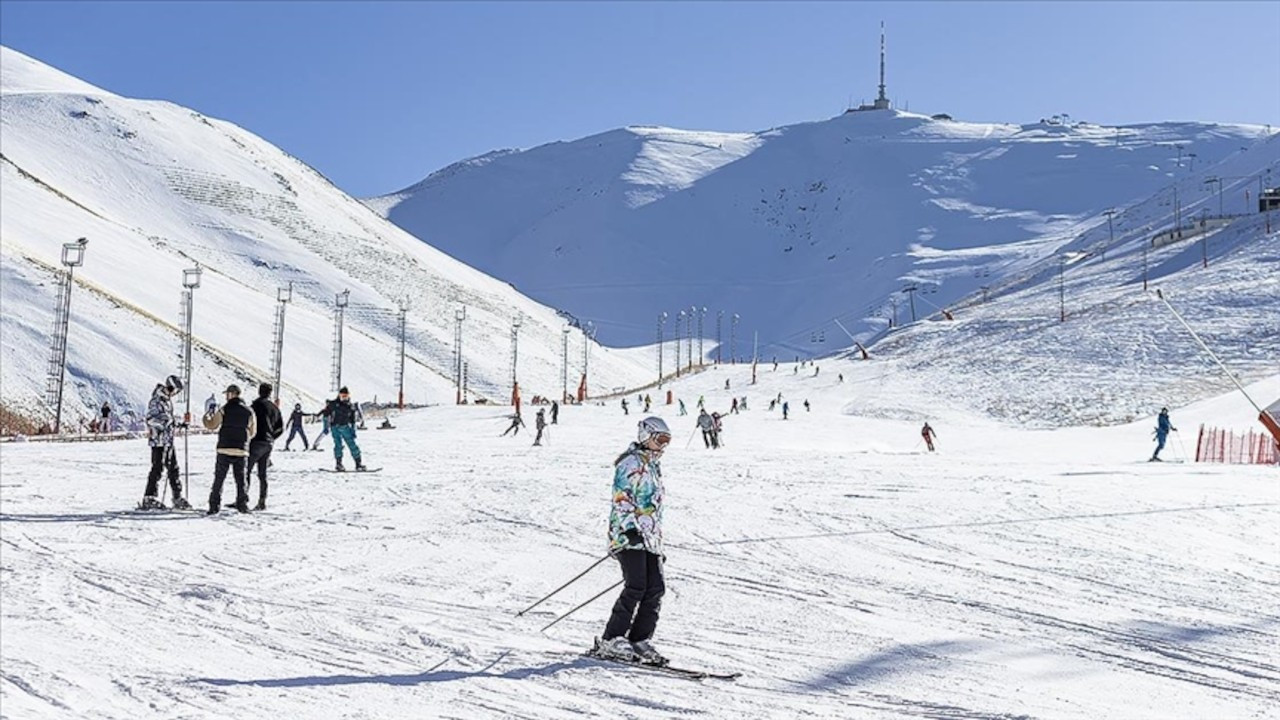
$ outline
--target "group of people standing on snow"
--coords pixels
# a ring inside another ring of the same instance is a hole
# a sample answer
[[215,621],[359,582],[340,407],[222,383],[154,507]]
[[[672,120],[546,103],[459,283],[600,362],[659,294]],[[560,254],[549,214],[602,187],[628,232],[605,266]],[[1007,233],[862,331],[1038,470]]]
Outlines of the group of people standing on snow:
[[[243,513],[250,512],[249,493],[253,472],[257,471],[259,491],[257,504],[252,510],[265,511],[268,491],[268,470],[274,443],[284,432],[282,416],[271,397],[274,389],[270,382],[258,385],[258,397],[249,405],[242,399],[239,385],[227,385],[222,405],[210,396],[201,420],[205,429],[217,432],[213,485],[210,492],[208,514],[216,514],[221,511],[224,483],[229,472],[233,476],[236,488],[235,509]],[[184,389],[182,379],[172,375],[153,389],[145,417],[151,458],[151,468],[140,508],[145,510],[166,508],[158,492],[161,475],[166,475],[174,509],[192,509],[183,492],[174,441],[176,430],[189,428],[188,420],[178,422],[171,399]],[[352,403],[347,387],[342,387],[337,398],[328,401],[321,414],[333,436],[336,470],[343,471],[343,443],[349,448],[357,470],[366,470],[356,440],[356,423],[359,416],[358,406]],[[293,431],[286,443],[286,449],[296,433],[302,433],[304,446],[308,444],[301,426],[303,414],[299,403],[289,418]]]

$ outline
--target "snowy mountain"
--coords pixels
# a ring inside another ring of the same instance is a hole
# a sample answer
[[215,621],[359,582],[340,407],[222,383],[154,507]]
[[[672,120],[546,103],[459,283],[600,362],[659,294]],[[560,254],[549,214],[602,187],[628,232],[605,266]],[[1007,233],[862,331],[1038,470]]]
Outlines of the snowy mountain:
[[[268,377],[278,287],[294,286],[286,317],[282,401],[312,403],[329,391],[335,295],[348,289],[342,379],[361,400],[394,399],[398,344],[397,304],[409,300],[405,399],[416,404],[453,401],[454,312],[466,306],[463,349],[470,395],[500,401],[510,396],[512,320],[521,315],[519,375],[525,394],[560,395],[563,332],[573,320],[419,241],[374,214],[306,165],[243,129],[167,102],[124,98],[88,85],[8,48],[0,49],[0,183],[3,307],[3,402],[35,418],[48,417],[42,403],[56,292],[54,277],[63,243],[88,238],[85,263],[75,274],[68,356],[66,423],[107,399],[118,407],[140,408],[156,381],[178,370],[183,268],[203,266],[202,286],[195,291],[193,388],[197,401],[235,380],[245,385]],[[590,344],[591,388],[630,386],[648,380],[649,371],[620,352]],[[575,329],[569,336],[568,386],[576,389],[584,356],[584,332]]]
[[[1180,183],[1184,217],[1218,204],[1202,182],[1225,159],[1248,156],[1225,182],[1228,213],[1245,209],[1244,191],[1277,159],[1275,149],[1252,153],[1267,132],[1260,126],[1184,122],[1112,127],[1055,120],[1025,125],[970,123],[894,111],[871,111],[754,133],[697,132],[657,127],[632,127],[521,151],[500,151],[448,166],[409,188],[365,203],[424,241],[511,283],[539,300],[598,321],[602,342],[625,345],[653,342],[659,311],[669,312],[668,338],[678,310],[707,307],[702,335],[714,339],[716,312],[726,312],[720,338],[728,345],[732,313],[741,315],[735,353],[749,357],[752,331],[759,331],[762,357],[816,356],[850,344],[837,320],[864,342],[885,328],[894,302],[900,322],[910,318],[903,287],[916,286],[917,311],[924,314],[1016,276],[1089,230],[1107,226],[1103,212],[1137,204]],[[1152,233],[1173,222],[1175,209],[1142,216]]]

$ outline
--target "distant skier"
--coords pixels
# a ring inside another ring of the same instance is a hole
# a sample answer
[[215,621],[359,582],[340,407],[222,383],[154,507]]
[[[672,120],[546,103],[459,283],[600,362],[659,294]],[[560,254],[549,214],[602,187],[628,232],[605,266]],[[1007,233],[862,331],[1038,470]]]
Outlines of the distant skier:
[[303,425],[305,414],[300,403],[296,403],[292,412],[289,418],[290,430],[284,449],[286,452],[290,450],[289,446],[296,435],[300,435],[304,444],[304,451],[310,449]]
[[725,386],[725,390],[729,390],[730,388],[730,382],[729,378],[726,378],[724,388]]
[[558,420],[559,406],[558,402],[553,400],[551,407],[551,424],[558,424]]
[[817,377],[820,371],[820,366],[815,365],[814,368],[814,377]]
[[737,414],[739,407],[738,399],[736,397],[732,399],[730,414]]
[[723,445],[721,436],[722,428],[722,416],[717,412],[712,414],[712,445],[715,450],[719,448]]
[[609,521],[609,551],[618,561],[622,569],[624,585],[602,635],[594,641],[593,652],[603,657],[663,666],[668,662],[650,643],[659,617],[661,601],[664,591],[662,522],[663,488],[659,459],[671,440],[670,430],[660,417],[648,417],[638,424],[637,439],[615,462],[612,503]]
[[259,388],[259,397],[250,404],[255,417],[257,431],[251,440],[249,447],[250,451],[246,479],[246,492],[251,484],[253,470],[257,468],[259,483],[259,501],[253,510],[265,510],[268,490],[267,473],[274,441],[283,433],[283,425],[280,412],[271,398],[273,387],[270,383],[260,383]]
[[782,411],[784,420],[788,420],[789,410],[789,402],[784,401],[782,405]]
[[513,437],[518,436],[519,429],[524,425],[521,414],[518,412],[511,416],[511,423],[500,437],[505,437],[508,433],[512,433]]
[[840,383],[843,383],[844,381],[843,374],[841,373],[839,374],[838,375],[838,379]]
[[697,407],[701,410],[705,410],[704,396],[700,395],[697,402]]
[[921,434],[923,439],[926,444],[928,451],[932,452],[935,450],[933,440],[936,435],[936,433],[926,421],[921,430]]
[[803,403],[806,412],[810,412],[810,404],[809,402],[806,398]]
[[221,506],[223,486],[228,470],[232,471],[236,488],[236,500],[233,507],[241,513],[249,513],[246,480],[246,463],[249,453],[250,440],[257,432],[255,413],[241,400],[239,387],[232,383],[225,391],[226,402],[220,409],[215,405],[211,411],[207,408],[202,420],[205,429],[218,431],[214,482],[210,494],[208,515],[218,514]]
[[535,426],[537,435],[533,444],[535,446],[540,446],[544,430],[547,425],[544,409],[539,409],[535,418]]
[[651,400],[649,395],[645,393],[643,400],[644,408],[644,412],[646,413],[650,412]]
[[711,449],[713,445],[714,431],[714,424],[710,415],[703,409],[700,413],[697,419],[697,427],[701,430],[704,444],[707,449]]
[[687,411],[684,403],[682,399],[678,399],[679,410],[678,414],[681,416],[687,415]]
[[768,411],[772,412],[775,408],[777,404],[777,400],[775,399],[771,399],[768,407]]
[[739,403],[739,411],[748,411],[747,402],[747,397],[743,396]]
[[624,415],[629,415],[629,408],[628,403],[626,398],[622,398],[621,402],[621,406],[624,412]]
[[100,410],[101,414],[101,419],[99,425],[99,432],[104,433],[109,433],[111,430],[111,415],[112,411],[108,402],[105,400]]
[[173,507],[177,509],[190,509],[190,504],[182,495],[182,487],[179,481],[180,475],[173,441],[175,428],[186,426],[175,422],[172,397],[183,389],[183,382],[175,375],[170,375],[163,384],[157,384],[153,391],[145,417],[151,461],[151,466],[141,505],[141,509],[160,509],[164,508],[157,495],[159,481],[162,473],[166,473],[169,486],[173,496]]
[[343,464],[343,442],[350,449],[357,471],[363,471],[367,469],[362,460],[361,450],[356,443],[356,434],[357,406],[352,403],[346,386],[340,388],[338,398],[330,402],[324,412],[328,414],[334,443],[335,471],[342,472],[346,470]]
[[1169,416],[1169,411],[1167,407],[1162,407],[1157,419],[1157,426],[1154,432],[1155,438],[1158,444],[1150,460],[1153,461],[1161,461],[1158,456],[1160,452],[1165,446],[1168,435],[1170,431],[1176,432],[1177,428],[1172,426]]

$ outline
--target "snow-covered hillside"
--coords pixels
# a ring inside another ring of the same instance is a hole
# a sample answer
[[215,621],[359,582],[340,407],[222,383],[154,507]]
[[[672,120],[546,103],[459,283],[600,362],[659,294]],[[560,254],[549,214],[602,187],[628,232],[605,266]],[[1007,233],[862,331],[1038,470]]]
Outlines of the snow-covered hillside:
[[[597,320],[606,343],[630,345],[654,341],[658,312],[669,312],[668,337],[678,310],[707,307],[703,336],[715,338],[715,313],[726,312],[721,341],[729,343],[728,316],[741,315],[736,354],[749,357],[752,331],[759,330],[763,356],[819,355],[849,344],[835,319],[864,340],[885,327],[893,297],[901,320],[910,318],[902,288],[916,285],[918,310],[951,304],[983,287],[1014,277],[1084,232],[1106,224],[1102,211],[1137,203],[1181,183],[1180,205],[1186,217],[1219,204],[1202,180],[1214,174],[1224,176],[1226,212],[1244,211],[1244,193],[1278,158],[1279,144],[1257,153],[1264,127],[1186,122],[1110,127],[1082,123],[990,124],[960,122],[895,111],[872,111],[755,133],[696,132],[655,127],[632,127],[521,151],[495,152],[445,168],[408,189],[365,202],[424,241],[505,280],[536,299]],[[1171,203],[1142,220],[1156,231],[1174,221]],[[1226,172],[1216,164],[1244,157]]]
[[[181,271],[198,262],[204,269],[202,285],[196,292],[194,392],[199,399],[235,380],[243,384],[267,378],[277,289],[293,282],[293,302],[287,309],[282,400],[313,401],[329,391],[334,295],[350,289],[344,344],[343,380],[361,400],[394,398],[397,354],[396,303],[410,301],[406,398],[419,404],[452,401],[453,314],[466,305],[464,351],[471,394],[501,401],[510,394],[510,330],[513,318],[522,316],[519,378],[526,393],[558,396],[561,385],[562,332],[567,319],[498,281],[420,242],[374,214],[310,168],[245,130],[166,102],[122,98],[79,81],[6,47],[0,50],[3,84],[0,99],[0,231],[3,355],[0,366],[4,403],[40,418],[55,294],[54,276],[63,243],[88,237],[85,265],[76,272],[68,357],[67,424],[106,399],[118,408],[139,407],[156,381],[178,370]],[[649,380],[649,368],[628,359],[628,352],[594,347],[589,361],[594,390]],[[570,334],[568,386],[576,388],[583,361],[583,332]]]
[[[1236,392],[1172,411],[1177,432],[1160,463],[1149,463],[1151,418],[1117,427],[1021,431],[948,403],[893,364],[832,359],[817,377],[786,365],[763,369],[752,387],[749,367],[722,367],[673,384],[678,398],[724,412],[733,396],[748,396],[750,410],[725,418],[725,448],[704,451],[690,416],[659,405],[677,437],[663,459],[667,593],[654,642],[678,665],[745,673],[735,684],[699,683],[601,663],[579,654],[603,628],[613,591],[544,633],[538,629],[618,580],[611,561],[521,619],[514,614],[603,556],[613,457],[634,437],[636,414],[624,415],[616,403],[567,408],[541,448],[527,436],[499,438],[505,419],[498,408],[442,406],[401,415],[398,430],[361,434],[366,460],[384,471],[358,476],[319,472],[329,453],[277,454],[267,511],[250,515],[139,514],[126,511],[140,497],[147,462],[144,442],[0,445],[4,466],[0,697],[6,717],[34,720],[150,718],[502,718],[885,718],[1145,720],[1270,719],[1280,705],[1280,623],[1275,604],[1280,497],[1274,468],[1183,465],[1201,421],[1243,428],[1253,413]],[[192,499],[204,499],[212,466],[212,438],[192,442]],[[938,433],[938,453],[923,452],[918,428],[926,417]],[[1280,396],[1279,373],[1249,388],[1259,396]],[[898,402],[900,418],[877,417],[867,400]],[[791,404],[788,421],[766,408],[778,392]]]

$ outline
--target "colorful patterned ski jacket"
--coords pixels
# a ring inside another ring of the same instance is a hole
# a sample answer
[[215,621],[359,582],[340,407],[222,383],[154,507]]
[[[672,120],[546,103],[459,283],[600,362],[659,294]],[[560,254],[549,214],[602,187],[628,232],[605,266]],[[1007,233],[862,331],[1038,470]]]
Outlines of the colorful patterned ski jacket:
[[[633,443],[615,462],[615,472],[613,484],[612,506],[609,521],[610,553],[631,549],[643,549],[658,555],[663,555],[662,520],[662,506],[664,493],[659,462],[647,450]],[[643,543],[636,545],[625,536],[629,530],[638,531]]]
[[148,434],[148,442],[150,447],[164,447],[172,444],[173,440],[175,421],[172,401],[166,392],[164,385],[157,385],[152,394],[145,417]]

